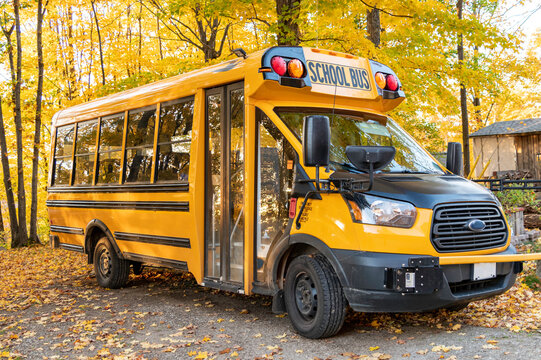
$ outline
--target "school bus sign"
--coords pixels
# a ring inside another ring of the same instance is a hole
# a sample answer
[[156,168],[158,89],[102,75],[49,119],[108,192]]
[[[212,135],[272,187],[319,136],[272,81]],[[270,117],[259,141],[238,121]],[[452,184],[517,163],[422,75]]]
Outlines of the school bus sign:
[[310,81],[312,87],[311,91],[315,93],[342,96],[359,99],[373,100],[377,98],[378,94],[374,81],[369,60],[351,55],[310,49],[303,47],[306,64],[306,76]]
[[371,87],[369,79],[369,75],[367,70],[363,68],[348,66],[317,61],[310,60],[306,62],[310,78],[313,83],[325,85],[336,86],[358,90],[363,90],[370,91]]

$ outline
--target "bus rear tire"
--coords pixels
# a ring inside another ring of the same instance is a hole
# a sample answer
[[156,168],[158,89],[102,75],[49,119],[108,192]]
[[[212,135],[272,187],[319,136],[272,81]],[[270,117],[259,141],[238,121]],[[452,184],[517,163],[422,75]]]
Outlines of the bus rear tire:
[[346,312],[346,302],[339,279],[328,261],[324,256],[318,254],[313,256],[303,255],[294,259],[288,267],[284,289],[285,305],[291,322],[296,331],[302,336],[313,339],[329,337],[335,335],[342,327]]
[[102,287],[114,289],[122,287],[127,283],[130,271],[130,265],[129,261],[123,260],[118,257],[109,240],[105,236],[98,241],[94,251],[94,268],[98,284]]
[[133,261],[131,262],[132,268],[134,275],[141,275],[143,271],[144,266],[141,262]]

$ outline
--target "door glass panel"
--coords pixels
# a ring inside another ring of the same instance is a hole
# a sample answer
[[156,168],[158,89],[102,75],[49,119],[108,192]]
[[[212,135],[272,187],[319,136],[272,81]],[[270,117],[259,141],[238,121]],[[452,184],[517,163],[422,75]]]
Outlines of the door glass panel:
[[256,264],[258,281],[264,281],[264,267],[270,245],[282,236],[289,220],[288,206],[293,184],[293,166],[295,158],[295,152],[289,143],[268,117],[258,110],[259,126],[258,153],[257,186],[257,227],[256,231],[257,243],[257,255]]
[[236,89],[229,92],[230,100],[230,119],[231,123],[230,132],[230,171],[229,178],[230,182],[229,191],[230,212],[229,221],[229,245],[230,249],[229,276],[229,281],[239,282],[243,281],[244,245],[244,98],[243,89]]
[[222,106],[222,96],[218,94],[207,96],[208,136],[208,142],[209,180],[209,185],[207,199],[210,210],[209,218],[207,220],[208,224],[207,245],[207,277],[220,278],[220,242],[222,233],[221,229],[222,225],[222,198],[221,194],[222,184],[222,156],[221,112]]

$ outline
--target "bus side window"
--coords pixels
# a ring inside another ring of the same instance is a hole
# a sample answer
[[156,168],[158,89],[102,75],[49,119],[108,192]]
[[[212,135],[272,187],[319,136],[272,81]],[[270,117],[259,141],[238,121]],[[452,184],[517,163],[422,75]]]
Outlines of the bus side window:
[[188,182],[190,155],[190,147],[192,132],[192,128],[194,104],[194,99],[191,97],[172,101],[161,104],[158,140],[158,152],[156,168],[157,172],[156,177],[157,181],[169,181]]
[[70,185],[71,181],[72,156],[73,150],[74,125],[67,125],[56,128],[56,141],[54,161],[53,185]]
[[92,120],[83,122],[77,124],[77,131],[75,149],[75,160],[74,181],[74,185],[83,184],[92,184],[93,182],[94,159],[96,147],[97,120]]
[[123,137],[124,119],[124,113],[101,118],[99,151],[98,155],[97,180],[97,184],[118,184],[120,179],[121,169],[121,154]]
[[150,182],[151,177],[154,137],[154,130],[156,114],[156,106],[138,109],[129,112],[127,129],[126,152],[126,165],[125,176],[126,182]]
[[257,247],[257,280],[264,281],[264,265],[270,245],[282,236],[289,220],[288,204],[292,189],[294,172],[293,166],[295,159],[295,151],[283,135],[267,116],[258,110],[259,125],[258,130],[259,135],[258,142],[257,197]]

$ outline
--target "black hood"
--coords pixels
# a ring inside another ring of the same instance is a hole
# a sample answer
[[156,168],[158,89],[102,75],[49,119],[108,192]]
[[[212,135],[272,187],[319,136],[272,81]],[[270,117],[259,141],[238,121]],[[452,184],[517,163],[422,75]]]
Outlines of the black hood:
[[[373,188],[366,194],[410,202],[416,207],[421,208],[433,209],[437,204],[452,202],[489,201],[495,202],[493,194],[482,186],[458,176],[454,175],[430,174],[375,174]],[[330,177],[330,179],[343,179],[368,180],[368,174],[358,174],[345,171],[335,171]]]

